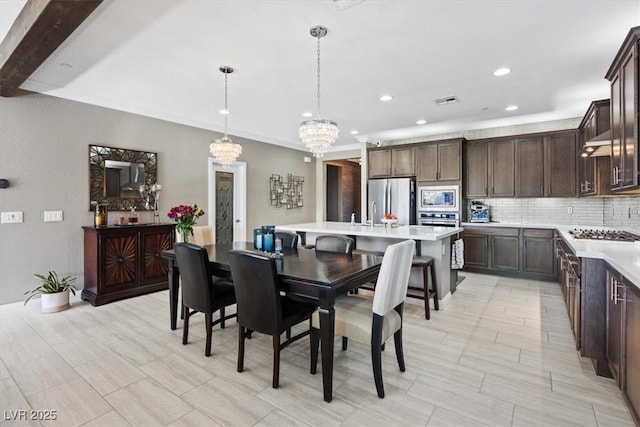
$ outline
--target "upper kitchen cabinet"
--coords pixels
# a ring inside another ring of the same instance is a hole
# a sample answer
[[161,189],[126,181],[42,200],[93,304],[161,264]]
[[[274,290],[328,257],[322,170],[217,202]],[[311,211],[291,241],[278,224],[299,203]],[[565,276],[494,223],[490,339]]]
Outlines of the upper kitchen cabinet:
[[576,150],[577,148],[576,131],[554,133],[544,136],[545,154],[544,162],[545,176],[545,196],[550,197],[576,197]]
[[533,137],[518,138],[516,144],[516,193],[517,197],[544,197],[544,138],[540,136],[531,136]]
[[390,147],[369,149],[368,154],[368,178],[374,178],[403,177],[415,176],[415,151],[414,147],[402,146],[397,147]]
[[611,82],[611,134],[612,138],[611,161],[611,188],[615,191],[634,189],[638,188],[638,164],[639,160],[638,141],[639,124],[638,120],[640,88],[639,72],[640,27],[635,27],[630,30],[605,77]]
[[444,141],[422,143],[416,148],[417,168],[417,181],[422,182],[461,181],[462,158],[461,153],[463,139],[456,139]]
[[489,197],[515,197],[515,140],[509,139],[507,140],[496,140],[489,143],[488,157],[489,161],[488,180],[489,178]]
[[488,197],[488,143],[483,141],[474,141],[465,143],[465,149],[463,161],[464,167],[464,186],[466,198],[483,197]]
[[[610,146],[605,146],[599,147],[591,156],[589,151],[585,150],[585,144],[597,136],[601,135],[610,130],[610,100],[606,99],[592,102],[579,126],[579,138],[580,154],[577,160],[578,164],[578,170],[579,196],[584,196],[610,194]],[[606,154],[599,153],[606,150]]]

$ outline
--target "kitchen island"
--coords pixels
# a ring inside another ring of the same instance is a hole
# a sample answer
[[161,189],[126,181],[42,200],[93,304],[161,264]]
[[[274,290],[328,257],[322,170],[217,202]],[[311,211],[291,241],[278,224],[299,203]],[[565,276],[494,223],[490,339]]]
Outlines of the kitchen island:
[[[455,290],[457,279],[457,270],[451,270],[451,238],[457,236],[464,228],[421,226],[399,226],[387,227],[380,225],[373,226],[338,222],[315,222],[308,223],[285,225],[277,225],[275,230],[289,231],[298,233],[306,244],[312,244],[315,240],[315,236],[322,234],[336,234],[349,236],[355,240],[357,250],[384,252],[387,246],[401,240],[411,239],[416,241],[416,254],[432,256],[434,260],[439,299],[439,303],[444,307]],[[413,269],[410,281],[412,286],[422,287],[422,275],[418,269]]]

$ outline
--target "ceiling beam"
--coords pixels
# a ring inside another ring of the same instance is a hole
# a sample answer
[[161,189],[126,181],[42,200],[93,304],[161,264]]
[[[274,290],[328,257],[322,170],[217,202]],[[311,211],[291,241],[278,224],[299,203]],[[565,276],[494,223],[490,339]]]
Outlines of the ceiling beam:
[[85,20],[104,0],[28,0],[4,39],[0,45],[0,96],[9,97],[19,94],[18,88]]

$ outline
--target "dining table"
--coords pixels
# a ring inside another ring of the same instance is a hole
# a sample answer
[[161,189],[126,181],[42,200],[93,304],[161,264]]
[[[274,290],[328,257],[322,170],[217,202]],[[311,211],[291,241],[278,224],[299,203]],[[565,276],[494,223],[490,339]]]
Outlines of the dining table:
[[[282,255],[274,257],[282,291],[288,295],[314,302],[318,307],[320,323],[321,353],[321,362],[323,378],[323,394],[325,402],[331,402],[332,398],[335,315],[334,305],[337,298],[364,284],[376,281],[383,258],[374,254],[350,254],[320,251],[300,247],[283,249]],[[263,253],[255,249],[252,242],[234,242],[202,246],[207,250],[211,273],[216,276],[232,279],[228,256],[229,250],[245,250]],[[180,273],[174,250],[164,250],[161,255],[168,260],[168,277],[170,301],[170,326],[173,331],[177,328],[178,299]],[[259,278],[256,278],[256,285],[259,285]]]

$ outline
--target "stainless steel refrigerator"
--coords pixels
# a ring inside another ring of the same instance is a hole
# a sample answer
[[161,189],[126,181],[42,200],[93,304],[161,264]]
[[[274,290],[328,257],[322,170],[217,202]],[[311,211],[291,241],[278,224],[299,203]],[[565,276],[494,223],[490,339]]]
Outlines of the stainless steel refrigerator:
[[388,179],[370,179],[368,182],[368,188],[367,219],[373,220],[374,224],[382,224],[381,219],[385,214],[389,213],[395,215],[398,220],[398,225],[416,225],[416,206],[415,202],[416,190],[415,179],[411,178],[390,178]]

